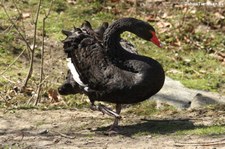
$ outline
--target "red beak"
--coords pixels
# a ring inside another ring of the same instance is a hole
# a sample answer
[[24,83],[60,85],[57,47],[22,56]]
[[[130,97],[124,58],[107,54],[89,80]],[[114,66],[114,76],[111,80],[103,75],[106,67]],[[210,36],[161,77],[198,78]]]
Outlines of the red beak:
[[151,31],[152,36],[153,37],[149,40],[156,45],[160,48],[161,48],[161,46],[160,42],[155,33],[156,32]]

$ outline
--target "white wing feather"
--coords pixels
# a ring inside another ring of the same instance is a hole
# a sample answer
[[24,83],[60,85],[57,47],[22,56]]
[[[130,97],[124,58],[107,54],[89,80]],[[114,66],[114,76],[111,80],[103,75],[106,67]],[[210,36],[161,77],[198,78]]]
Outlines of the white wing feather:
[[71,58],[67,58],[67,65],[73,76],[73,78],[80,86],[85,87],[85,90],[87,90],[87,86],[89,85],[83,83],[81,80],[79,75],[74,65],[71,60]]

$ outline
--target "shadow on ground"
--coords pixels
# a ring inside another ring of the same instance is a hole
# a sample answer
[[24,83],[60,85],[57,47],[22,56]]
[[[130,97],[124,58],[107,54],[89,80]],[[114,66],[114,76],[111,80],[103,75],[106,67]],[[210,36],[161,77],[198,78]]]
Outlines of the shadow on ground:
[[[142,122],[135,124],[120,126],[119,125],[118,132],[121,136],[122,135],[130,137],[137,134],[170,134],[174,133],[178,131],[189,130],[193,130],[199,128],[206,128],[210,126],[199,125],[201,126],[195,126],[191,120],[189,119],[170,120],[160,120],[146,119],[142,119]],[[97,133],[109,130],[109,126],[105,127],[100,127],[96,129],[96,133]]]

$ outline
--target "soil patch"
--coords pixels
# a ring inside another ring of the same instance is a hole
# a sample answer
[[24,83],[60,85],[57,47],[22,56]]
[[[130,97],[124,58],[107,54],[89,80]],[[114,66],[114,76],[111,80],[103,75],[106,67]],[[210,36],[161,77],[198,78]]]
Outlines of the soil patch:
[[[225,147],[225,135],[200,136],[192,135],[173,135],[177,130],[192,129],[196,127],[194,122],[189,119],[173,118],[166,119],[161,117],[161,119],[139,116],[124,114],[118,134],[106,135],[104,133],[109,127],[113,119],[98,112],[94,112],[88,109],[60,110],[50,110],[44,111],[33,109],[31,110],[20,110],[0,111],[0,148],[14,147],[17,148],[114,148],[168,148],[199,148],[197,149],[206,148],[221,148]],[[160,126],[166,126],[163,131],[156,128]],[[176,127],[169,127],[171,126],[178,126]],[[205,121],[207,121],[206,117]]]

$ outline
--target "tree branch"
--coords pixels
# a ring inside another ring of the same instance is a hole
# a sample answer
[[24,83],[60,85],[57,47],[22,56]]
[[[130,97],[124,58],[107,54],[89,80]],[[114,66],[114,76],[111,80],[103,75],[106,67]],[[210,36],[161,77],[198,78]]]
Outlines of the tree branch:
[[46,21],[50,14],[52,8],[53,0],[52,0],[50,6],[49,11],[48,9],[47,15],[45,12],[45,18],[44,16],[43,20],[42,24],[43,22],[42,31],[42,41],[41,56],[41,63],[40,74],[40,78],[39,82],[40,81],[38,86],[37,93],[37,97],[35,101],[35,105],[37,105],[39,101],[41,88],[42,88],[43,77],[44,73],[43,69],[44,65],[43,67],[44,63],[44,55],[45,47],[44,45],[45,41],[44,36],[45,38],[45,27]]
[[24,82],[24,84],[22,88],[22,90],[26,88],[28,82],[32,75],[33,71],[34,56],[35,52],[36,41],[37,31],[37,25],[40,12],[40,8],[41,6],[42,0],[39,0],[38,6],[36,14],[36,17],[34,23],[34,31],[33,40],[33,44],[32,44],[33,46],[31,50],[31,57],[29,69],[28,73]]

